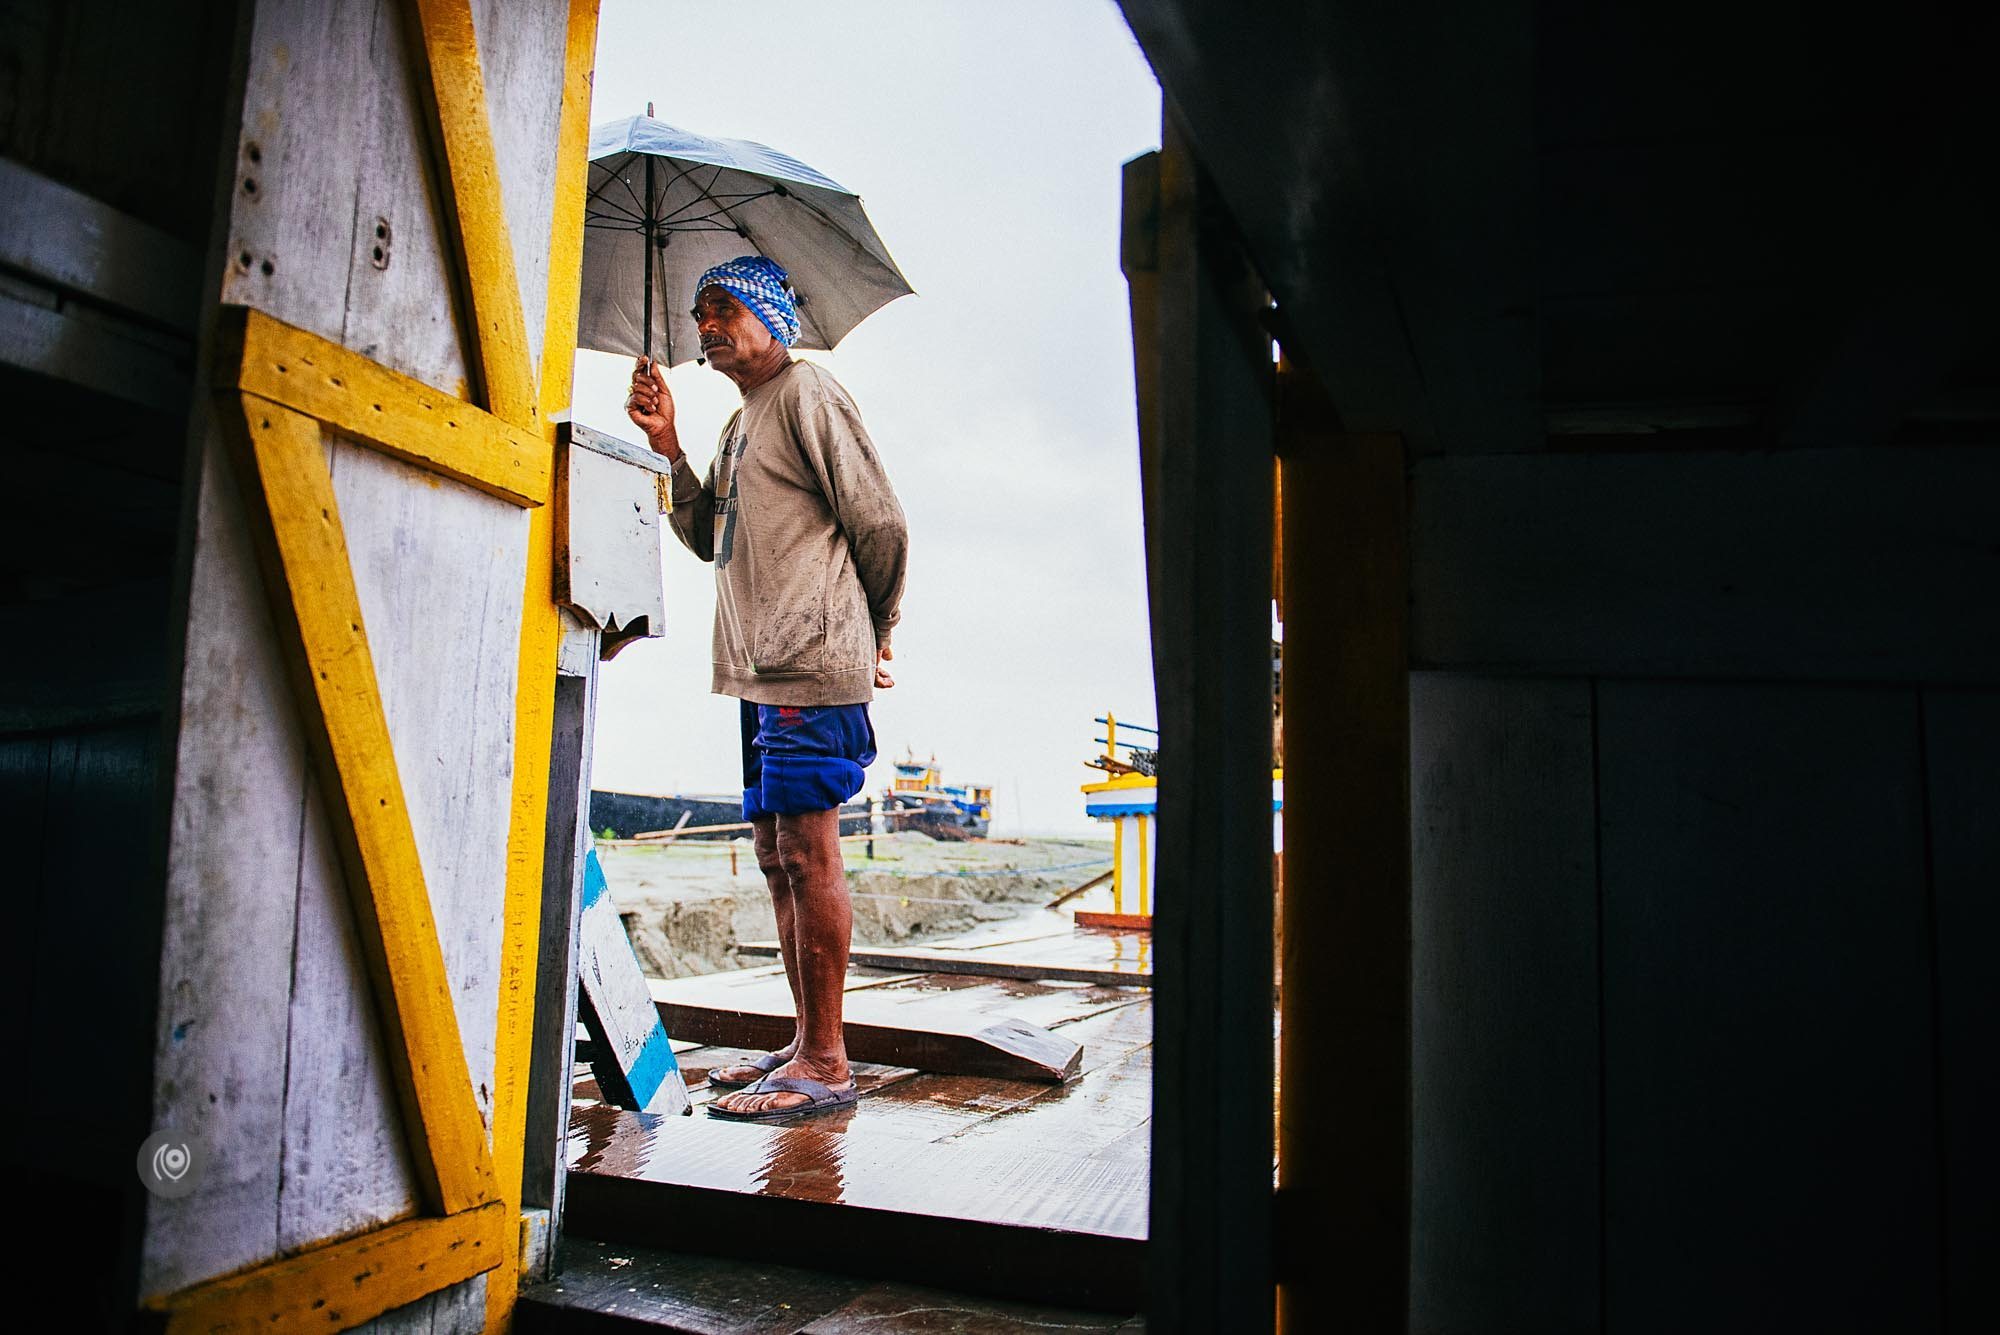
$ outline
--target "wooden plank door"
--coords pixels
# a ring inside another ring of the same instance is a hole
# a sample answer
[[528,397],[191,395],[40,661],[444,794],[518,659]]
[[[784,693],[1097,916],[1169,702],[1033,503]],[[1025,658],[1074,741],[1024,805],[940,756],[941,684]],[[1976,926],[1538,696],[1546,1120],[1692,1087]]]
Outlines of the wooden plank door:
[[254,0],[240,35],[241,102],[225,212],[217,221],[203,361],[213,393],[195,427],[190,480],[197,481],[161,974],[154,1124],[195,1138],[206,1165],[193,1195],[149,1202],[140,1292],[174,1329],[477,1330],[505,1324],[519,1272],[522,1152],[559,622],[551,588],[551,419],[569,400],[596,0]]

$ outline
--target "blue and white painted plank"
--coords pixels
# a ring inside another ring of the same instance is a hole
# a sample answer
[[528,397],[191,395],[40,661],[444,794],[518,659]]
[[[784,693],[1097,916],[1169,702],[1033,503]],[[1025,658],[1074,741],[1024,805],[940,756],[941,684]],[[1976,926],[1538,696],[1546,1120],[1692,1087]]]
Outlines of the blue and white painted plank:
[[579,977],[583,994],[582,1017],[597,1053],[592,1074],[608,1102],[649,1112],[677,1113],[690,1111],[690,1102],[671,1044],[604,876],[594,848],[586,853],[579,930]]

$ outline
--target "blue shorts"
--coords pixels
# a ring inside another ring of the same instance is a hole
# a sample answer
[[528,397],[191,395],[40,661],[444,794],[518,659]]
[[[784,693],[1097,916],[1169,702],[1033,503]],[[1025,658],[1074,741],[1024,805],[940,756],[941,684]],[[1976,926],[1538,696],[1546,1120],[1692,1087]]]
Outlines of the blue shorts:
[[834,809],[860,792],[865,783],[865,769],[876,757],[876,742],[866,704],[814,707],[771,706],[742,701],[743,816],[746,821],[765,815],[806,813]]

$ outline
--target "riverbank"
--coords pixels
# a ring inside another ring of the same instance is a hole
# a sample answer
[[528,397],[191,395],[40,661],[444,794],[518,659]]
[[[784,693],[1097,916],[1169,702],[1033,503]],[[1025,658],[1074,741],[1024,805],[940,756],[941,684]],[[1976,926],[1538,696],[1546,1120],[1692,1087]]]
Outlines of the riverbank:
[[[933,840],[915,830],[876,836],[872,860],[865,840],[843,844],[854,915],[854,942],[858,947],[922,943],[1038,913],[1050,900],[1111,868],[1110,841],[1078,838],[958,842]],[[732,948],[737,942],[774,939],[776,927],[763,877],[748,841],[678,841],[663,847],[600,841],[597,856],[646,975],[674,978],[744,967]]]

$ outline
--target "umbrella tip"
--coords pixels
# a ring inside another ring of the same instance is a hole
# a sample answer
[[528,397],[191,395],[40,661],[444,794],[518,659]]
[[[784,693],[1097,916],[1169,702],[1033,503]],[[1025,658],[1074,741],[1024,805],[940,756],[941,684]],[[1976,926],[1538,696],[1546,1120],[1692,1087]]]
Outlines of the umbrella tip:
[[648,118],[653,118],[655,114],[653,102],[649,101],[646,105],[646,114]]

